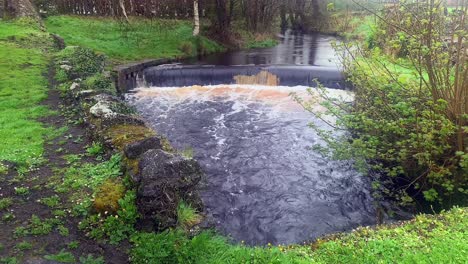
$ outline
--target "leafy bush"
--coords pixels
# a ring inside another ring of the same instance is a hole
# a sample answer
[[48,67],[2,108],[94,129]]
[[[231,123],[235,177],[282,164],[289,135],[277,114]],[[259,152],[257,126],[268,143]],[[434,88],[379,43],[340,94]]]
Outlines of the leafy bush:
[[[337,118],[335,128],[350,131],[352,136],[345,135],[337,140],[326,131],[316,128],[331,148],[335,157],[342,159],[354,159],[361,170],[372,174],[376,171],[384,174],[373,186],[382,194],[396,197],[404,204],[413,202],[414,195],[422,195],[429,202],[441,202],[449,196],[459,195],[463,198],[456,200],[461,204],[466,204],[467,198],[468,172],[465,163],[468,142],[467,131],[468,91],[459,80],[467,75],[466,58],[459,55],[466,51],[465,47],[445,42],[442,38],[448,35],[456,39],[467,33],[459,27],[463,17],[451,16],[445,17],[439,8],[428,2],[423,1],[414,5],[404,5],[399,9],[389,9],[387,19],[377,26],[367,51],[354,43],[343,43],[341,47],[353,55],[354,60],[350,61],[348,57],[344,58],[350,80],[355,86],[355,101],[353,105],[337,99],[330,99],[323,89],[319,89],[329,114]],[[298,99],[308,110],[313,111],[309,104]],[[405,58],[395,59],[394,56],[404,56]],[[451,27],[461,29],[454,32]],[[391,38],[391,42],[381,40]],[[383,47],[390,45],[391,49]],[[321,113],[315,113],[322,118]]]
[[67,74],[68,74],[69,79],[81,78],[85,78],[101,72],[104,68],[106,60],[106,56],[96,53],[92,50],[87,48],[77,47],[67,47],[59,53],[58,58],[64,61],[67,61],[72,68]]
[[110,77],[105,76],[103,73],[97,73],[87,78],[83,81],[84,88],[87,89],[95,90],[101,92],[105,92],[112,95],[115,95],[116,91],[113,87],[113,83]]

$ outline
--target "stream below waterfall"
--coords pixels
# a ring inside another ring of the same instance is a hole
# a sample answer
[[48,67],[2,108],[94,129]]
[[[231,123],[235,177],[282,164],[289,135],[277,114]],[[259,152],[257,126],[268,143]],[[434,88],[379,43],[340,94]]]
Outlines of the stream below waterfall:
[[[206,175],[201,188],[201,196],[209,216],[214,222],[218,231],[236,241],[254,245],[299,243],[331,233],[350,230],[358,226],[375,224],[375,212],[368,179],[353,169],[351,162],[328,160],[312,149],[312,145],[321,143],[320,139],[308,125],[312,123],[326,129],[326,123],[306,111],[291,98],[290,93],[294,92],[306,99],[309,95],[306,91],[308,84],[289,86],[269,86],[228,83],[224,84],[193,81],[184,87],[154,86],[137,88],[125,97],[155,130],[167,137],[177,149],[193,149],[194,158],[198,160]],[[317,67],[340,73],[336,58],[330,43],[333,37],[322,35],[298,35],[288,32],[281,36],[279,45],[273,48],[225,53],[211,56],[193,63],[203,69],[208,65],[228,67],[232,65],[285,65],[295,67]],[[351,102],[354,95],[349,91],[326,88],[332,97],[339,97]],[[325,111],[318,103],[314,111]],[[303,68],[313,75],[315,68]],[[329,75],[322,75],[321,79],[327,79]],[[148,69],[150,75],[155,69]],[[328,128],[331,133],[338,133]]]

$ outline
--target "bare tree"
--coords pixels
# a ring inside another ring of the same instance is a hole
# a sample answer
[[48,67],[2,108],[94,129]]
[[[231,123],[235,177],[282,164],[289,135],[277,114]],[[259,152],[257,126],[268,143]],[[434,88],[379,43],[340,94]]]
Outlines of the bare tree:
[[193,7],[194,15],[194,25],[193,36],[198,36],[200,32],[200,25],[199,8],[199,2],[198,0],[194,0],[194,9]]

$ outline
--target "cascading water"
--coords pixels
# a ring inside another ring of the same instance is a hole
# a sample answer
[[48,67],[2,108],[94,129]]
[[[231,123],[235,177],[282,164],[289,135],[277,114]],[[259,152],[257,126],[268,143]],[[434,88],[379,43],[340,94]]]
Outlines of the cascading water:
[[[368,180],[353,169],[350,162],[330,161],[311,149],[312,144],[320,143],[320,139],[308,125],[311,121],[320,127],[326,127],[325,123],[304,110],[291,98],[290,93],[294,92],[303,97],[309,96],[304,86],[285,87],[281,86],[234,85],[138,88],[126,98],[158,132],[166,136],[177,149],[192,148],[197,159],[206,173],[206,178],[201,190],[201,195],[209,216],[213,219],[218,230],[236,241],[244,241],[249,244],[279,243],[284,244],[295,243],[313,239],[323,235],[335,232],[349,230],[360,225],[375,224],[375,214]],[[352,101],[352,93],[343,90],[327,89],[330,95]],[[324,111],[318,103],[314,111]]]

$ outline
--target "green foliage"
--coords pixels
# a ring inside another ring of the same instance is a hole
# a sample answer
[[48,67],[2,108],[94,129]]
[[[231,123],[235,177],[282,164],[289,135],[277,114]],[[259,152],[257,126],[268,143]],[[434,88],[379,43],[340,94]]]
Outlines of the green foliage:
[[28,187],[15,187],[15,194],[22,196],[25,196],[29,195],[30,191]]
[[26,241],[25,241],[18,243],[16,246],[17,249],[21,251],[29,250],[32,249],[32,244]]
[[187,231],[195,225],[200,223],[202,219],[201,217],[194,208],[187,204],[183,201],[181,201],[178,206],[177,211],[177,216],[178,226]]
[[[376,194],[380,196],[395,197],[403,204],[412,203],[414,195],[421,195],[426,201],[443,203],[445,197],[458,196],[457,203],[462,205],[468,203],[467,190],[468,181],[463,161],[467,151],[466,144],[467,133],[462,130],[468,121],[463,116],[467,110],[468,94],[466,88],[456,80],[466,76],[466,62],[461,54],[466,50],[444,40],[449,34],[455,39],[467,33],[462,30],[456,32],[446,29],[452,27],[456,29],[463,19],[456,16],[444,16],[439,8],[430,8],[431,3],[424,1],[413,5],[404,5],[399,9],[390,9],[378,15],[385,17],[379,23],[372,25],[367,37],[367,43],[363,46],[358,43],[349,42],[338,45],[342,50],[353,55],[343,58],[349,79],[353,83],[355,90],[355,100],[352,105],[342,100],[330,98],[323,89],[318,89],[323,99],[322,105],[327,109],[326,113],[316,113],[321,118],[328,114],[336,120],[335,128],[350,131],[351,135],[347,134],[337,138],[330,135],[329,131],[314,127],[325,140],[332,151],[335,158],[355,160],[357,166],[362,172],[377,171],[382,176],[378,179],[381,183]],[[301,102],[307,107],[310,102]]]
[[201,44],[205,53],[211,53],[225,49],[215,42],[200,36],[201,42],[192,36],[192,27],[191,23],[187,21],[155,19],[150,20],[141,18],[131,18],[131,22],[127,24],[111,18],[99,18],[68,16],[55,16],[47,18],[46,23],[47,27],[51,32],[56,33],[63,37],[69,45],[77,45],[93,49],[93,50],[104,53],[113,59],[122,60],[136,60],[152,58],[176,58],[194,54],[198,49],[192,49],[193,53],[185,54],[180,48],[183,43],[191,43],[193,47],[197,47],[197,42]]
[[89,147],[86,150],[88,154],[92,156],[96,156],[96,157],[100,155],[104,154],[104,148],[102,144],[98,142],[93,142],[93,144]]
[[49,207],[53,208],[59,206],[61,202],[60,197],[56,195],[53,196],[44,198],[41,199],[41,203],[42,203],[48,206]]
[[0,259],[0,263],[9,264],[16,264],[20,263],[16,257],[5,257]]
[[8,172],[8,166],[7,166],[0,162],[0,175],[5,174]]
[[86,257],[82,256],[81,255],[80,260],[79,258],[81,264],[105,264],[104,258],[102,256],[100,257],[95,257],[89,253]]
[[183,231],[177,230],[171,230],[159,234],[149,233],[139,233],[131,237],[131,241],[134,246],[130,252],[132,263],[203,263],[203,264],[216,263],[311,263],[305,258],[294,254],[284,253],[277,247],[264,248],[259,247],[253,248],[242,246],[230,245],[225,238],[216,235],[210,232],[204,232],[192,238],[188,238]]
[[104,218],[99,214],[90,215],[80,223],[79,228],[83,230],[86,230],[90,237],[97,239],[101,239],[108,238],[111,244],[116,245],[127,238],[135,232],[134,226],[139,216],[136,204],[136,194],[133,190],[126,193],[123,199],[119,200],[120,209],[118,211],[116,215],[111,215]]
[[4,213],[2,217],[2,221],[4,222],[8,222],[12,221],[16,218],[14,214],[11,212],[6,212],[8,213]]
[[285,246],[249,247],[241,245],[232,245],[224,238],[209,232],[204,232],[190,239],[182,230],[169,230],[159,234],[151,233],[136,233],[131,239],[133,247],[130,253],[132,263],[201,263],[205,264],[214,263],[437,263],[441,262],[454,263],[463,263],[467,260],[464,253],[468,248],[466,241],[468,235],[465,231],[468,227],[467,209],[455,208],[448,212],[443,212],[438,216],[426,215],[419,215],[413,220],[409,222],[392,226],[380,226],[376,228],[365,227],[348,234],[337,235],[317,241],[311,244]]
[[118,177],[122,175],[121,168],[121,155],[113,155],[110,160],[96,164],[91,164],[87,163],[83,164],[78,164],[74,163],[71,167],[66,170],[64,177],[63,182],[55,187],[56,191],[61,192],[67,192],[71,189],[78,190],[84,188],[89,188],[93,190],[98,186],[102,184],[105,180]]
[[55,261],[62,263],[75,263],[76,261],[76,260],[73,254],[62,249],[60,252],[54,255],[45,255],[44,257],[46,260]]
[[45,235],[49,234],[55,226],[58,226],[61,222],[59,219],[55,218],[50,218],[42,220],[38,217],[35,215],[33,215],[30,220],[30,224],[27,226],[28,234],[35,235],[33,236]]
[[70,249],[77,249],[79,247],[80,243],[77,241],[73,241],[69,243],[68,242],[67,247]]
[[71,66],[70,70],[65,72],[70,80],[77,78],[84,78],[89,77],[101,72],[105,68],[106,56],[99,54],[88,48],[76,47],[68,47],[58,53],[58,60],[66,61],[65,65]]
[[182,42],[179,46],[179,50],[185,55],[183,56],[189,57],[193,56],[195,48],[194,50],[194,48],[193,43],[189,42]]
[[95,90],[95,91],[104,92],[113,95],[115,95],[116,91],[114,87],[113,88],[113,83],[110,77],[108,77],[101,73],[97,73],[93,75],[84,80],[83,83],[84,89]]
[[8,197],[6,198],[1,198],[0,201],[0,211],[4,210],[11,206],[12,204],[13,206],[13,199]]

